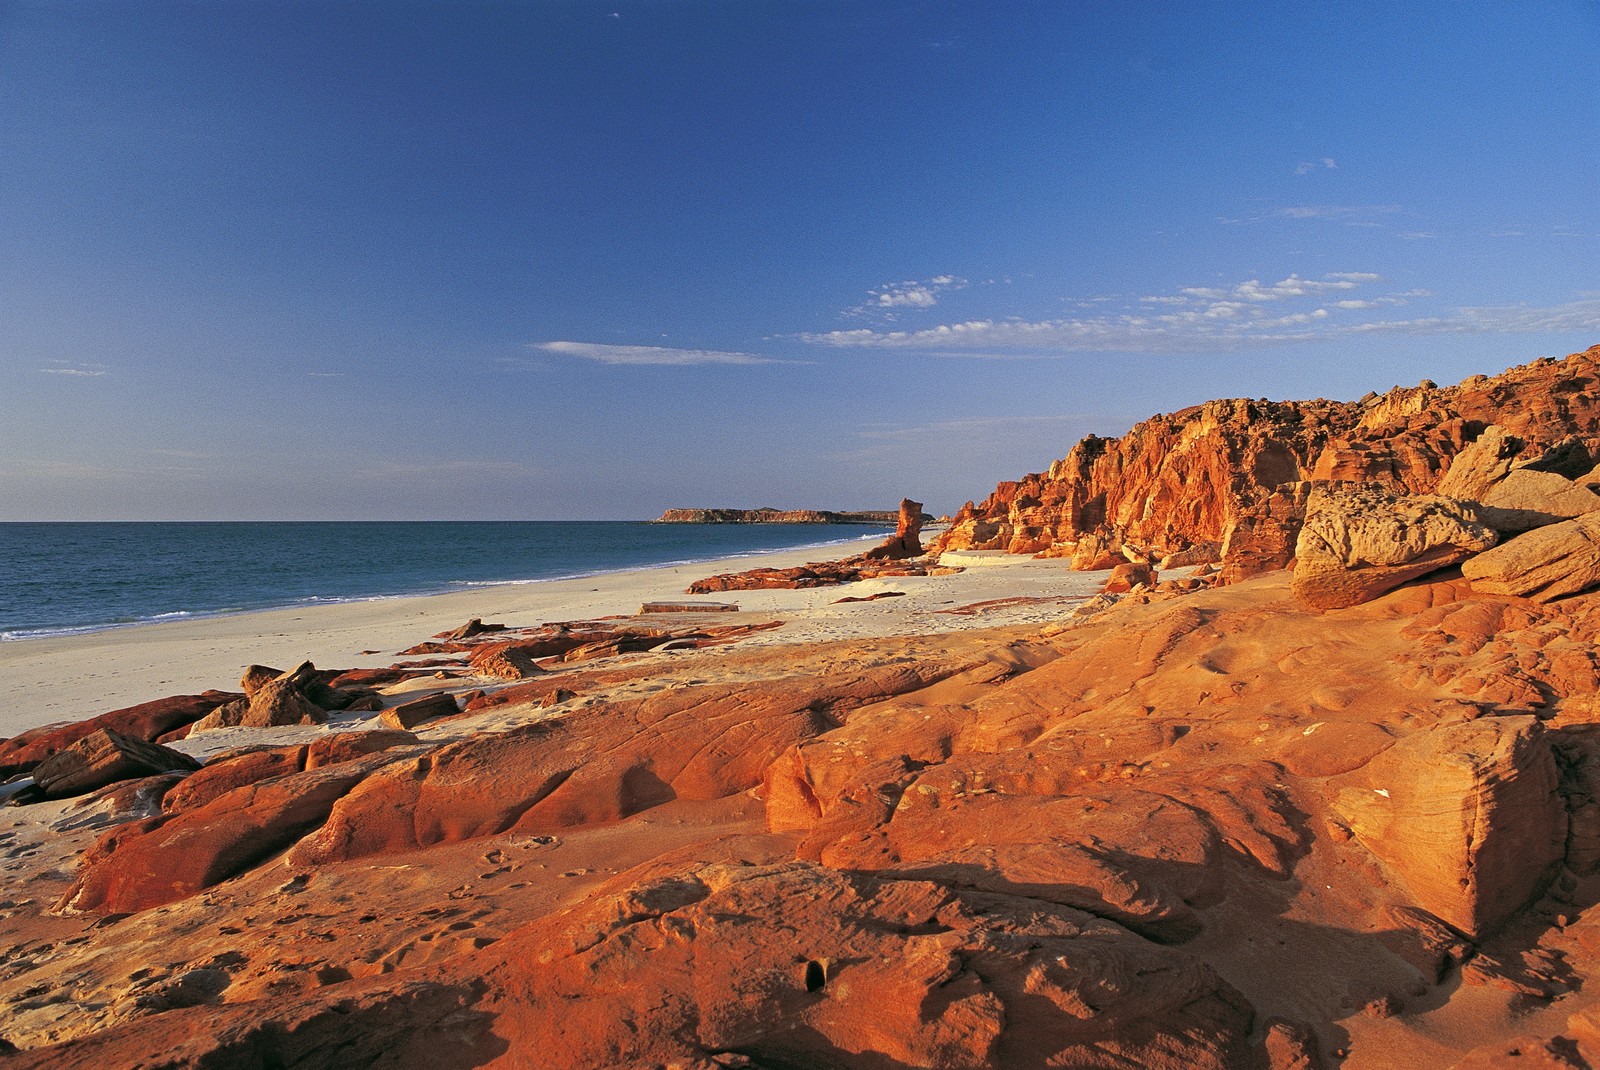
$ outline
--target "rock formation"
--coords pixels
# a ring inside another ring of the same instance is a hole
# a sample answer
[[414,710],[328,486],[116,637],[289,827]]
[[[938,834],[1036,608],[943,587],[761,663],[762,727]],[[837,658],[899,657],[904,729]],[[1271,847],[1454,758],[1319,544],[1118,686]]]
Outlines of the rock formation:
[[[1586,491],[1581,425],[1592,402],[1587,355],[1442,390],[1427,385],[1333,411],[1260,408],[1273,433],[1243,435],[1220,404],[1206,433],[1185,441],[1188,418],[1098,447],[1133,485],[1166,489],[1163,544],[1140,535],[1152,512],[1108,486],[1104,504],[1128,522],[1077,533],[1072,552],[1117,565],[1129,587],[1040,624],[701,651],[764,626],[611,619],[434,639],[452,670],[439,676],[247,672],[244,710],[289,682],[300,692],[381,686],[388,713],[421,701],[449,713],[403,733],[369,720],[274,729],[274,744],[233,749],[189,773],[161,773],[18,808],[0,838],[9,885],[0,906],[0,1028],[18,1070],[129,1066],[728,1067],[862,1070],[1084,1067],[1245,1069],[1600,1065],[1600,579],[1588,557],[1595,512],[1566,519],[1520,495],[1504,508],[1544,514],[1536,529],[1497,532],[1481,513],[1519,471],[1550,474]],[[1236,583],[1174,582],[1152,574],[1152,556],[1205,555],[1231,546]],[[1176,473],[1223,475],[1235,503],[1203,515]],[[498,678],[485,670],[509,649],[539,663],[525,679]],[[1067,497],[1096,487],[1093,463],[1058,487]],[[1017,544],[1044,551],[1063,544],[1039,525]],[[1241,472],[1199,454],[1232,441]],[[1447,469],[1456,497],[1432,493]]]
[[199,768],[199,763],[186,755],[157,744],[128,737],[108,729],[100,729],[78,740],[38,764],[33,770],[34,779],[47,798],[60,798],[84,794],[118,781],[176,771],[186,772]]
[[867,551],[865,557],[869,560],[903,560],[921,556],[924,552],[920,537],[924,516],[922,504],[908,499],[903,499],[900,505],[895,534],[879,546]]
[[1498,535],[1483,524],[1473,504],[1433,495],[1400,496],[1375,489],[1357,487],[1313,490],[1296,546],[1293,591],[1303,603],[1317,610],[1342,608],[1365,602],[1410,580],[1450,566],[1495,545]]
[[[765,523],[890,525],[897,523],[901,515],[895,511],[872,511],[838,512],[826,510],[783,510],[767,507],[756,509],[699,509],[676,508],[667,510],[654,523],[741,524]],[[933,517],[923,514],[919,518],[919,524],[933,521]]]
[[[1454,457],[1493,424],[1536,454],[1563,443],[1585,457],[1600,457],[1600,346],[1562,359],[1545,358],[1493,377],[1475,376],[1453,387],[1398,387],[1360,402],[1215,401],[1144,421],[1119,439],[1088,437],[1043,473],[1000,484],[984,502],[963,506],[933,549],[1000,549],[1018,553],[1057,552],[1093,535],[1138,547],[1146,557],[1157,558],[1204,544],[1223,545],[1230,527],[1243,522],[1251,535],[1269,517],[1272,525],[1293,524],[1291,484],[1305,481],[1374,483],[1401,494],[1434,493]],[[1235,577],[1253,568],[1248,557],[1231,566],[1224,557],[1223,573]],[[1235,535],[1234,547],[1260,557],[1254,538]],[[1279,560],[1283,554],[1267,549],[1265,561]]]

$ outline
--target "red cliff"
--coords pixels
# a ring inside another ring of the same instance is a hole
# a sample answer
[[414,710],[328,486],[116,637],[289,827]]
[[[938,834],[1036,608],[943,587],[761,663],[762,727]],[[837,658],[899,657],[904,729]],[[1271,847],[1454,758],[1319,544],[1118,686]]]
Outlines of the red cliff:
[[1068,556],[1086,536],[1097,536],[1080,567],[1108,546],[1155,559],[1186,551],[1193,557],[1217,556],[1232,524],[1283,510],[1283,502],[1305,497],[1292,486],[1307,481],[1373,482],[1406,493],[1432,492],[1455,455],[1492,423],[1527,441],[1529,449],[1548,447],[1570,438],[1590,457],[1600,454],[1600,345],[1562,359],[1544,358],[1493,377],[1479,375],[1443,389],[1429,381],[1351,402],[1315,401],[1218,400],[1145,420],[1119,438],[1087,437],[1046,471],[1002,483],[982,503],[964,505],[932,549],[991,549]]

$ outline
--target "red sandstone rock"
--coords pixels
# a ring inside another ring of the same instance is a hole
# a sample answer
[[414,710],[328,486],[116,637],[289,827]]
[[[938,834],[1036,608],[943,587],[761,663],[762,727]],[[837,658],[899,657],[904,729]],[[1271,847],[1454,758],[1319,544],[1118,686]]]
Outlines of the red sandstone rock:
[[1261,500],[1241,510],[1228,524],[1222,540],[1220,572],[1223,584],[1235,583],[1262,573],[1290,567],[1294,559],[1295,548],[1305,516],[1312,483],[1296,482],[1281,485]]
[[1557,790],[1557,769],[1539,723],[1534,717],[1488,717],[1414,734],[1374,758],[1353,781],[1339,790],[1335,806],[1358,840],[1405,882],[1419,905],[1473,939],[1498,928],[1540,891],[1566,852],[1566,811]]
[[290,747],[266,748],[216,756],[166,794],[163,800],[163,810],[170,814],[196,809],[239,787],[272,777],[300,771],[304,767],[306,746],[300,745]]
[[919,557],[923,552],[920,536],[924,513],[922,504],[906,498],[900,504],[896,533],[882,544],[863,555],[869,560],[887,559],[898,560]]
[[420,742],[410,731],[386,729],[366,729],[359,731],[346,731],[322,736],[307,746],[304,767],[309,770],[355,760],[364,756],[398,747],[414,745]]
[[535,661],[536,656],[526,648],[512,644],[484,648],[473,656],[469,664],[477,675],[507,680],[522,680],[545,672]]
[[188,896],[246,870],[275,855],[323,822],[335,802],[356,784],[392,758],[377,754],[320,769],[275,777],[240,786],[193,810],[122,826],[103,836],[85,857],[83,868],[59,905],[61,909],[110,913],[139,911]]
[[246,700],[235,700],[217,708],[193,725],[192,732],[232,726],[255,727],[319,724],[326,720],[326,708],[307,698],[307,690],[325,699],[332,691],[317,676],[314,667],[308,661],[295,669],[264,680],[264,673],[272,671],[263,666],[251,666],[245,677],[255,689]]
[[[526,1001],[506,1033],[515,1047],[535,1045],[550,1065],[579,1068],[620,1065],[714,1065],[712,1053],[736,1050],[764,1065],[969,1068],[1123,1065],[1165,1069],[1225,1070],[1244,1059],[1251,1011],[1241,996],[1202,964],[1179,951],[1158,947],[1080,912],[1019,898],[955,891],[930,882],[849,876],[800,862],[779,866],[703,866],[661,876],[520,935],[496,955],[505,964],[486,974],[491,988],[516,988]],[[559,949],[536,971],[523,965],[535,947]],[[569,1027],[553,1030],[546,1025],[558,1007]]]
[[1103,590],[1107,593],[1117,593],[1130,591],[1138,586],[1153,587],[1156,581],[1156,574],[1150,565],[1144,562],[1125,562],[1113,567]]
[[1107,534],[1159,556],[1202,542],[1222,543],[1228,526],[1285,484],[1308,480],[1376,482],[1403,494],[1433,492],[1452,459],[1486,425],[1495,424],[1539,450],[1572,439],[1592,456],[1600,453],[1600,346],[1562,360],[1542,359],[1494,377],[1474,377],[1455,387],[1396,388],[1369,403],[1217,401],[1144,421],[1120,439],[1086,438],[1046,472],[1001,483],[985,502],[964,506],[932,549],[997,548],[1037,552],[1040,544],[1071,544],[1090,534]]
[[40,761],[97,731],[108,730],[133,739],[149,741],[197,721],[222,704],[239,697],[233,694],[217,691],[208,691],[199,695],[173,696],[117,710],[77,723],[49,727],[37,732],[26,732],[0,744],[0,778],[30,770]]
[[484,624],[481,618],[473,618],[465,624],[455,629],[433,636],[436,639],[460,641],[470,639],[482,634],[505,631],[507,627],[503,624]]
[[391,730],[406,731],[437,718],[455,715],[459,710],[454,696],[448,693],[440,693],[412,700],[384,710],[380,716],[381,722]]
[[86,793],[115,782],[180,770],[196,769],[200,764],[186,755],[157,744],[135,739],[103,727],[75,741],[60,751],[41,761],[32,769],[35,780],[47,798],[63,798]]
[[921,664],[878,668],[827,679],[804,677],[748,684],[689,687],[658,692],[642,700],[578,709],[560,718],[450,744],[412,762],[402,762],[368,779],[338,806],[325,827],[296,847],[291,856],[301,866],[505,832],[541,832],[619,819],[673,799],[717,799],[760,784],[766,765],[791,745],[835,726],[834,712],[929,685],[961,667],[933,660]]

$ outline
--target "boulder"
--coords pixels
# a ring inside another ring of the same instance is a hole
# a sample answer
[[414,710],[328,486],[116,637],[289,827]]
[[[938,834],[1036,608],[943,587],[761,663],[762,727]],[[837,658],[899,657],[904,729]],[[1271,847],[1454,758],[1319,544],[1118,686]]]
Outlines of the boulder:
[[40,762],[33,770],[35,781],[49,799],[61,798],[84,794],[114,782],[174,771],[199,769],[199,763],[189,756],[161,745],[132,738],[108,729],[100,729],[74,742],[63,750]]
[[1399,496],[1374,487],[1318,488],[1310,496],[1306,519],[1296,543],[1296,565],[1291,590],[1304,605],[1317,610],[1344,608],[1368,601],[1415,578],[1455,564],[1494,545],[1498,535],[1480,521],[1475,505],[1433,495]]
[[1153,587],[1157,575],[1147,562],[1129,562],[1125,561],[1113,568],[1104,588],[1105,593],[1121,593],[1130,591],[1138,586]]
[[1499,716],[1442,726],[1403,737],[1340,787],[1332,804],[1358,840],[1409,889],[1416,904],[1474,940],[1493,932],[1541,892],[1565,854],[1567,826],[1566,810],[1558,789],[1558,768],[1541,724],[1533,716]]
[[455,629],[435,635],[435,639],[454,641],[466,640],[485,633],[506,631],[506,624],[484,624],[481,618],[473,618],[465,624]]
[[324,697],[332,690],[319,680],[310,662],[306,662],[294,669],[263,681],[263,674],[271,669],[261,666],[250,666],[243,681],[254,687],[246,699],[236,700],[218,708],[194,725],[193,732],[236,726],[259,728],[279,726],[320,724],[326,722],[326,708],[307,697],[304,689],[312,689]]
[[19,735],[0,744],[0,779],[32,769],[36,764],[79,740],[100,730],[110,730],[128,738],[152,741],[165,734],[181,731],[222,705],[239,697],[232,692],[208,691],[198,695],[172,696],[112,711],[81,722],[53,726]]
[[528,649],[514,644],[497,644],[483,649],[472,657],[469,665],[477,675],[506,680],[519,680],[539,675],[545,672],[536,662],[536,655]]
[[1221,548],[1216,542],[1203,542],[1168,554],[1161,558],[1158,564],[1158,571],[1165,571],[1169,569],[1207,565],[1217,563],[1221,558]]
[[1114,568],[1127,560],[1121,552],[1121,542],[1114,535],[1106,533],[1090,533],[1076,541],[1071,557],[1071,568],[1075,571],[1100,571]]
[[447,693],[439,693],[410,701],[385,710],[380,714],[380,720],[389,729],[407,731],[428,721],[447,716],[452,716],[460,712],[454,696]]
[[1463,562],[1462,573],[1471,583],[1474,590],[1484,593],[1525,597],[1544,602],[1585,591],[1600,585],[1600,513],[1592,513],[1530,531]]
[[1590,467],[1589,453],[1580,443],[1569,440],[1529,457],[1523,455],[1527,443],[1494,424],[1454,458],[1438,489],[1439,494],[1481,504],[1482,521],[1502,534],[1522,532],[1600,510],[1600,494],[1570,475],[1587,477]]
[[1580,484],[1559,474],[1517,467],[1479,499],[1481,516],[1487,525],[1504,534],[1522,532],[1600,510],[1600,495]]
[[240,680],[240,685],[246,698],[250,698],[265,685],[271,681],[283,675],[283,670],[268,666],[257,664],[251,664],[245,668]]
[[1482,501],[1492,488],[1510,473],[1516,460],[1527,445],[1524,440],[1510,434],[1501,425],[1493,424],[1486,428],[1477,439],[1467,445],[1452,459],[1448,469],[1436,488],[1436,492],[1442,496],[1471,501]]

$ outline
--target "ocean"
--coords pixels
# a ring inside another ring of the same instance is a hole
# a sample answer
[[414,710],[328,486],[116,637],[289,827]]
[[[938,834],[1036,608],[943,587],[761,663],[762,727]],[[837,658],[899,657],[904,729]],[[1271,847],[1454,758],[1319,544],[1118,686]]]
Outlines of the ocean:
[[877,528],[853,525],[719,525],[575,522],[344,522],[0,523],[0,641],[76,633],[159,621],[308,604],[437,593],[496,583],[541,581],[806,547],[840,547],[879,532]]

